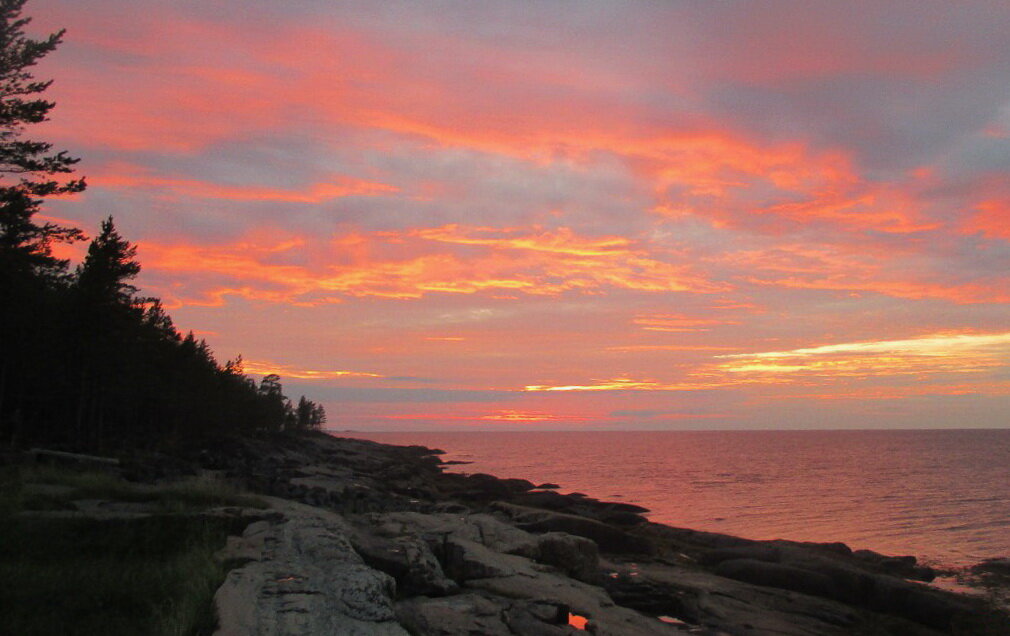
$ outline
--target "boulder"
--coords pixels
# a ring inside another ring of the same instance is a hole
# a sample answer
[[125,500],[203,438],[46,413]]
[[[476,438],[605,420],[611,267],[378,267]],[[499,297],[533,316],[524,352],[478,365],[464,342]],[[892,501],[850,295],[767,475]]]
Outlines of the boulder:
[[1005,557],[988,559],[971,567],[973,572],[978,573],[986,573],[995,574],[1003,576],[1010,576],[1010,558]]
[[702,551],[696,558],[699,563],[705,565],[716,565],[724,561],[738,559],[749,559],[774,563],[780,560],[779,550],[773,546],[754,545],[720,548]]
[[516,504],[536,508],[541,508],[556,511],[562,511],[569,510],[578,503],[578,498],[571,495],[563,495],[550,490],[525,492],[513,498],[513,500]]
[[[517,492],[517,487],[521,492],[521,486],[488,474],[476,473],[466,476],[456,495],[466,498],[487,501],[498,499],[507,499]],[[530,482],[525,482],[531,489],[534,485]]]
[[823,574],[813,571],[750,558],[724,560],[719,563],[714,570],[716,575],[757,585],[790,590],[815,596],[832,598],[836,592],[831,578]]
[[368,565],[394,577],[397,583],[397,591],[400,596],[426,595],[431,596],[442,596],[458,591],[458,585],[445,575],[440,564],[426,542],[410,535],[404,535],[392,539],[358,531],[351,536],[352,546]]
[[904,578],[929,582],[935,579],[936,574],[932,567],[918,565],[917,558],[913,556],[889,556],[865,549],[852,552],[853,557],[883,572]]
[[[601,588],[576,581],[570,578],[547,572],[539,572],[532,576],[525,574],[509,577],[480,579],[468,583],[468,587],[481,590],[492,596],[509,598],[516,602],[546,603],[569,608],[569,612],[589,619],[585,632],[571,627],[554,625],[548,621],[542,621],[535,632],[530,628],[531,622],[523,620],[518,621],[514,634],[554,636],[556,630],[544,630],[544,626],[560,629],[562,633],[575,635],[588,632],[600,636],[659,636],[680,633],[677,629],[658,620],[627,608],[615,605],[613,601]],[[527,612],[534,613],[527,605]],[[519,631],[525,627],[531,631]]]
[[535,602],[515,602],[505,612],[503,618],[513,634],[521,634],[525,636],[568,636],[577,632],[568,625],[569,612],[567,607],[561,604],[544,601]]
[[538,537],[537,542],[538,553],[535,559],[542,563],[554,566],[572,578],[588,583],[595,583],[600,579],[599,566],[599,555],[598,548],[595,542],[586,538],[558,532],[549,532]]
[[652,546],[647,540],[596,520],[576,515],[542,510],[500,502],[496,502],[494,507],[510,516],[520,528],[529,532],[541,533],[548,532],[561,532],[594,540],[602,551],[614,553],[623,553],[646,554],[652,552]]
[[450,536],[436,549],[444,570],[449,577],[461,584],[474,579],[492,578],[514,576],[522,564],[515,561],[518,557],[497,553],[476,542]]
[[487,596],[470,592],[449,597],[434,599],[421,596],[409,599],[397,603],[396,614],[399,621],[410,633],[428,636],[471,636],[478,634],[485,636],[514,636],[512,632],[502,619],[504,608],[500,603],[491,600]]
[[887,576],[877,575],[874,580],[873,593],[869,600],[869,608],[876,611],[900,616],[935,629],[947,631],[959,620],[970,615],[977,609],[966,599],[922,585]]
[[[604,586],[617,603],[654,615],[671,617],[692,625],[686,629],[692,633],[721,634],[779,634],[793,636],[850,636],[854,634],[888,633],[874,631],[872,627],[862,622],[860,614],[843,604],[778,588],[763,587],[717,575],[697,568],[655,563],[618,564],[604,562],[603,567],[613,573],[604,579]],[[894,633],[917,634],[913,625],[910,630]]]
[[395,592],[395,582],[390,576],[365,565],[348,540],[349,527],[337,515],[290,502],[274,501],[284,515],[283,520],[256,522],[247,528],[239,545],[231,546],[247,563],[230,571],[215,595],[215,603],[219,617],[218,635],[223,636],[322,634],[343,634],[363,636],[406,636],[407,632],[396,622],[392,599]]

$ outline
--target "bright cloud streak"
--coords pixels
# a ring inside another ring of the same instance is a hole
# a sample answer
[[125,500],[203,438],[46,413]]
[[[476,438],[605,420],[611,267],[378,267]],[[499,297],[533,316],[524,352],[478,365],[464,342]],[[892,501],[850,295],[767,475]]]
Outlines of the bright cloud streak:
[[908,339],[884,341],[847,343],[789,350],[747,354],[732,354],[716,356],[722,358],[775,359],[850,353],[861,354],[886,353],[908,354],[923,356],[951,356],[966,351],[997,349],[1010,355],[1010,332],[991,334],[941,334]]
[[707,318],[695,318],[686,316],[663,314],[656,315],[641,315],[634,318],[633,323],[640,326],[646,331],[679,332],[707,331],[716,326],[741,324],[737,321]]
[[593,380],[591,384],[581,385],[526,385],[523,390],[529,392],[565,392],[572,391],[576,392],[591,391],[667,391],[692,390],[701,387],[684,383],[678,384],[666,384],[650,380],[637,380],[626,378],[615,378],[608,380]]
[[817,375],[831,378],[936,374],[964,374],[981,373],[993,369],[1010,367],[1010,333],[992,334],[944,334],[901,340],[848,343],[751,354],[726,354],[715,357],[729,361],[718,366],[719,370],[733,374],[774,376],[793,374]]
[[257,375],[277,374],[283,378],[291,378],[309,380],[329,380],[347,378],[384,378],[381,374],[366,372],[342,370],[317,370],[301,368],[290,365],[280,364],[267,361],[243,360],[243,368],[246,373]]

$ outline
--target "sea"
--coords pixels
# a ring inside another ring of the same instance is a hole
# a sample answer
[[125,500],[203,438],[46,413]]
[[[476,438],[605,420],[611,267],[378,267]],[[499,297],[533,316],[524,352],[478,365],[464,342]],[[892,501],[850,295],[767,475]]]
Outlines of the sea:
[[560,485],[561,493],[580,492],[602,500],[634,503],[650,508],[649,518],[654,522],[751,538],[845,543],[854,549],[869,549],[891,555],[913,555],[932,566],[958,568],[989,558],[1010,556],[1010,429],[991,430],[809,431],[642,431],[333,433],[393,444],[416,444],[444,450],[446,461],[470,462],[447,467],[454,472],[483,473]]

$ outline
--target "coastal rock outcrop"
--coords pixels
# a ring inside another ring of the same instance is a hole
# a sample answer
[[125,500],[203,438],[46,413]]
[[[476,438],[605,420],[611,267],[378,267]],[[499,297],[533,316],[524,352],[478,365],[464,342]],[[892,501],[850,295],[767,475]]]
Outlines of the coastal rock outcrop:
[[348,540],[349,529],[340,517],[329,512],[275,499],[272,504],[284,514],[280,520],[256,522],[247,527],[241,538],[231,542],[221,558],[245,560],[244,564],[231,570],[215,597],[220,623],[218,633],[222,636],[330,634],[389,636],[405,636],[409,633],[397,622],[393,604],[395,584],[390,576],[365,565]]
[[243,482],[248,488],[286,498],[271,500],[275,512],[251,524],[229,547],[229,554],[245,563],[231,572],[217,595],[222,634],[398,634],[455,636],[464,634],[555,635],[586,632],[624,636],[682,633],[795,635],[994,633],[988,625],[1010,626],[1004,614],[994,613],[982,601],[916,583],[932,574],[909,557],[891,557],[834,543],[758,541],[655,524],[646,520],[644,508],[536,487],[524,480],[444,473],[436,451],[311,435],[266,442],[250,440],[203,455],[204,465]]

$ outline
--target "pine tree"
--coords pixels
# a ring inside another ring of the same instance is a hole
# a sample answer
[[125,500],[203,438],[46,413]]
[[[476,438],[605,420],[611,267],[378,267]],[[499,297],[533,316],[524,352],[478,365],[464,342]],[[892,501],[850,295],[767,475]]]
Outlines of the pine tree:
[[68,263],[51,255],[53,243],[84,239],[80,230],[33,220],[44,195],[79,192],[85,188],[84,179],[62,181],[58,178],[71,172],[78,159],[69,157],[65,151],[53,152],[51,143],[25,139],[27,126],[45,121],[54,104],[39,97],[49,86],[50,81],[35,81],[30,68],[58,46],[63,35],[62,30],[40,40],[31,39],[23,32],[31,19],[20,17],[25,0],[0,0],[0,352],[0,432],[12,439],[18,435],[21,422],[25,419],[26,393],[33,388],[29,377],[50,344],[43,335],[51,325],[56,287],[64,280]]
[[121,389],[131,381],[129,362],[136,358],[135,346],[139,340],[139,328],[143,323],[144,308],[135,296],[137,289],[129,283],[141,270],[136,259],[136,248],[123,238],[116,229],[111,216],[102,222],[100,232],[91,242],[85,260],[77,269],[73,290],[75,310],[72,320],[79,351],[79,389],[76,419],[78,443],[101,446],[105,437],[107,414]]
[[115,228],[112,216],[101,222],[100,233],[90,243],[86,258],[77,271],[76,284],[87,302],[105,305],[132,305],[137,289],[127,281],[131,280],[139,274],[141,268],[136,259],[136,248],[123,238]]
[[52,81],[35,81],[30,69],[43,57],[54,50],[60,44],[64,31],[60,31],[38,41],[25,36],[24,29],[30,22],[30,18],[21,18],[21,12],[26,0],[0,0],[0,265],[5,277],[28,273],[52,276],[64,272],[67,262],[51,257],[51,247],[54,242],[67,242],[84,239],[80,230],[49,223],[37,224],[32,217],[38,212],[41,196],[80,192],[87,187],[83,179],[61,181],[57,177],[71,173],[78,159],[69,157],[66,151],[53,152],[51,143],[24,138],[27,126],[47,121],[49,111],[56,105],[38,96],[47,90]]
[[61,30],[41,40],[30,39],[23,31],[32,19],[20,17],[25,0],[0,0],[0,173],[17,175],[20,179],[19,184],[4,186],[16,188],[32,196],[46,196],[52,194],[78,192],[86,187],[83,179],[62,182],[52,177],[72,172],[78,159],[69,157],[65,151],[53,152],[51,143],[24,139],[22,136],[26,125],[47,121],[49,111],[56,105],[37,96],[47,90],[52,81],[37,81],[28,70],[60,44],[65,31]]

